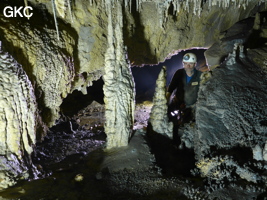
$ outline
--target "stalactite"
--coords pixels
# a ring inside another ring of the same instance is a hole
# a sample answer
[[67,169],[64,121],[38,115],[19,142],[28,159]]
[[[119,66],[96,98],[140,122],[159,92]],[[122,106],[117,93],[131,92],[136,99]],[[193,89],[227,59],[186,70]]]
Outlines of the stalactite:
[[124,4],[123,2],[125,8],[128,8],[129,7],[129,3],[128,0],[123,0]]
[[[156,4],[157,10],[163,9],[165,11],[161,14],[166,14],[168,10],[172,3],[174,9],[173,10],[173,15],[177,15],[180,11],[182,9],[188,12],[192,12],[196,15],[200,16],[202,9],[203,3],[208,4],[209,9],[213,6],[218,6],[224,9],[228,8],[231,6],[238,8],[242,6],[245,9],[251,0],[239,0],[241,1],[233,0],[208,0],[204,3],[203,0],[186,0],[182,1],[174,0],[166,0],[162,2],[161,0],[157,0],[153,1],[149,0],[136,0],[136,11],[140,11],[142,7],[142,3],[147,2],[153,2]],[[124,0],[124,4],[125,8],[129,8],[129,9],[131,13],[132,0]],[[265,2],[264,0],[259,0],[259,4]],[[161,21],[166,21],[162,18],[163,20]]]
[[236,1],[233,1],[234,5],[235,8],[236,6]]
[[55,0],[51,0],[53,12],[55,24],[55,26],[57,34],[57,38],[59,41],[59,33],[57,20],[56,11],[55,4]]
[[68,0],[54,0],[55,7],[57,12],[57,16],[58,15],[63,18],[65,19],[66,15],[66,11],[68,6],[66,5],[66,1]]
[[185,8],[186,11],[189,12],[189,1],[186,1]]
[[225,5],[223,6],[228,7],[230,6],[230,0],[225,0],[224,3],[225,1]]
[[174,8],[173,11],[173,15],[176,15],[176,9],[177,11],[176,5],[173,1],[172,3]]
[[67,0],[68,4],[68,8],[71,20],[72,24],[73,22],[72,12],[71,5],[71,0]]
[[193,5],[193,11],[194,15],[198,15],[199,16],[201,12],[201,0],[194,0]]
[[178,2],[176,2],[176,14],[177,16],[180,11],[180,3]]
[[[25,6],[26,8],[28,5],[28,0],[24,0]],[[26,13],[29,17],[29,11],[30,10],[26,9]],[[27,17],[29,21],[29,19],[31,18]]]
[[175,2],[172,2],[173,8],[173,15],[176,15],[177,9]]
[[198,9],[199,11],[198,6],[199,4],[197,0],[194,0],[193,7],[193,11],[194,15],[197,15]]
[[164,26],[162,26],[164,22],[163,18],[165,18],[165,14],[164,7],[158,4],[157,5],[157,14],[159,21],[159,27],[163,28],[162,27]]

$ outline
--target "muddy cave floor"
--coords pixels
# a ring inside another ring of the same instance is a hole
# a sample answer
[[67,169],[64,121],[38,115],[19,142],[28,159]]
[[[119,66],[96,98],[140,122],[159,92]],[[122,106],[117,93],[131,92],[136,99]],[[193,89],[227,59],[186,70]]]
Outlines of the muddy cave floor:
[[36,179],[20,182],[16,185],[0,193],[0,199],[43,200],[100,200],[104,199],[117,200],[126,200],[139,199],[146,200],[199,199],[267,199],[265,192],[254,192],[248,189],[249,183],[243,180],[237,180],[235,186],[225,185],[221,187],[217,184],[209,185],[206,179],[196,176],[192,176],[191,172],[195,167],[194,152],[188,149],[180,149],[176,147],[170,139],[156,134],[150,135],[146,128],[135,130],[134,134],[130,141],[129,146],[110,150],[105,150],[105,143],[106,137],[102,126],[95,126],[89,130],[81,127],[70,126],[70,122],[62,122],[52,128],[42,143],[37,144],[36,148],[36,152],[33,156],[33,161],[37,169]]

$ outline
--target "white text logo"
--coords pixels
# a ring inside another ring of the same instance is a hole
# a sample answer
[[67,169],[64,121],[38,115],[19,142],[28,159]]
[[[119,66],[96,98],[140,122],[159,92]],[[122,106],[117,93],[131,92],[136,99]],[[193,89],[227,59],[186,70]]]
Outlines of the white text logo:
[[34,13],[30,13],[29,10],[33,10],[33,8],[29,6],[24,7],[22,6],[18,8],[15,6],[14,8],[10,6],[8,6],[4,8],[3,12],[4,16],[9,18],[12,17],[25,17],[30,18],[33,14]]

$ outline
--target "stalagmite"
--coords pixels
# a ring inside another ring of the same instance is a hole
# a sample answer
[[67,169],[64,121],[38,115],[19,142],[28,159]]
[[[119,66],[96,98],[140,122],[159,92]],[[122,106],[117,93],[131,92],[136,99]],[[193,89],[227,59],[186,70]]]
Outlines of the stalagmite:
[[163,67],[160,73],[156,82],[156,86],[155,93],[153,99],[153,106],[151,112],[149,121],[151,124],[154,131],[158,133],[166,135],[171,138],[172,138],[173,125],[172,123],[168,121],[167,111],[168,107],[167,108],[166,90],[166,69],[167,68]]
[[117,11],[115,16],[114,12],[111,8],[113,3],[110,0],[106,2],[106,9],[108,13],[108,47],[105,56],[105,73],[103,77],[104,82],[103,91],[104,89],[105,112],[105,116],[106,120],[105,125],[105,131],[107,135],[107,148],[126,146],[128,145],[128,142],[131,135],[131,131],[133,124],[134,106],[135,108],[134,99],[134,83],[129,64],[128,64],[125,56],[125,52],[123,40],[122,25],[122,9],[120,5],[121,4],[117,4]]

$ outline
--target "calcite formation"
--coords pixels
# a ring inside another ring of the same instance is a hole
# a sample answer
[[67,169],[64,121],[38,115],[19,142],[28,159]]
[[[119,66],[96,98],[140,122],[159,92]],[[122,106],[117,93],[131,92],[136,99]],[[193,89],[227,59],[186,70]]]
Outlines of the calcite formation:
[[[108,148],[127,145],[130,136],[133,122],[134,104],[134,85],[128,60],[134,65],[153,64],[163,61],[167,57],[184,49],[201,47],[209,48],[216,42],[220,43],[221,33],[239,21],[266,9],[262,0],[226,0],[222,1],[214,0],[203,1],[195,0],[176,1],[172,0],[139,0],[135,1],[111,0],[92,1],[80,0],[71,1],[59,0],[1,0],[0,10],[7,6],[33,6],[33,15],[30,19],[24,18],[7,18],[0,12],[0,40],[3,41],[4,50],[9,53],[21,64],[19,76],[5,68],[1,69],[3,76],[3,87],[7,87],[6,83],[13,83],[8,86],[15,88],[5,89],[4,94],[11,98],[23,93],[25,99],[18,99],[15,107],[4,106],[8,102],[8,106],[13,106],[15,99],[3,98],[4,111],[1,117],[3,122],[14,117],[15,120],[1,127],[10,126],[10,129],[2,129],[1,135],[3,143],[0,150],[4,156],[1,168],[6,172],[1,174],[1,180],[10,180],[9,176],[19,177],[31,163],[26,156],[31,153],[35,141],[35,137],[42,138],[47,127],[53,126],[59,117],[60,107],[64,98],[74,90],[78,90],[86,94],[88,86],[92,85],[92,81],[96,80],[103,76],[104,82],[105,101],[107,144]],[[200,105],[198,115],[201,122],[200,113],[211,119],[210,123],[199,127],[199,136],[204,138],[203,146],[195,151],[201,156],[203,152],[210,150],[207,146],[214,143],[223,148],[236,144],[235,139],[249,148],[258,145],[263,148],[262,138],[251,133],[263,133],[265,120],[258,111],[263,105],[266,88],[259,90],[254,90],[262,76],[257,72],[258,68],[251,67],[247,60],[241,56],[243,60],[241,65],[237,63],[238,67],[233,67],[234,58],[230,58],[226,65],[227,70],[220,69],[213,74],[217,76],[239,74],[236,79],[231,80],[236,85],[229,87],[223,78],[218,78],[222,83],[213,82],[217,78],[211,78],[205,87],[214,92],[201,95]],[[213,128],[216,133],[220,129],[224,133],[230,133],[231,138],[228,142],[222,135],[212,133]],[[218,118],[220,127],[218,130],[212,127],[213,120]],[[235,109],[242,108],[235,115],[231,114],[229,105],[233,105]],[[21,114],[13,114],[21,107],[28,112]],[[254,72],[253,78],[247,77],[245,70]],[[241,88],[244,77],[251,81]],[[251,144],[242,137],[253,137]],[[33,115],[33,108],[38,109],[39,115]],[[31,86],[29,94],[22,87]],[[5,152],[10,152],[14,159],[6,156]],[[220,106],[225,104],[226,108],[216,107],[215,102]],[[210,102],[211,108],[206,106],[205,101]],[[11,184],[2,182],[3,188]],[[209,96],[219,96],[216,101]],[[261,19],[259,24],[253,28],[259,30]],[[229,95],[230,100],[221,95]],[[242,126],[236,122],[245,123]],[[245,97],[238,95],[245,93]],[[40,128],[36,132],[36,125]],[[240,67],[244,64],[245,68]]]
[[107,139],[107,148],[117,147],[122,146],[127,146],[131,135],[131,130],[133,126],[134,110],[135,105],[134,96],[134,85],[133,78],[131,74],[130,66],[126,59],[126,54],[123,44],[122,25],[122,8],[118,3],[116,7],[117,9],[115,13],[112,9],[112,2],[110,1],[107,5],[109,9],[108,16],[108,48],[105,55],[105,73],[103,77],[104,83],[103,91],[104,89],[105,113],[105,131],[108,136]]
[[19,176],[26,179],[29,175],[28,169],[31,165],[31,161],[29,155],[33,152],[33,148],[36,142],[36,132],[38,113],[37,105],[34,93],[34,89],[28,77],[21,67],[9,54],[2,51],[0,45],[0,94],[1,92],[0,101],[0,174],[0,190],[14,184],[15,182],[14,177]]
[[[61,40],[57,42],[56,32],[47,26],[37,26],[33,20],[31,23],[21,22],[21,24],[17,23],[15,19],[9,21],[5,18],[0,18],[2,25],[0,29],[4,48],[13,54],[14,58],[22,65],[22,68],[28,76],[30,81],[35,87],[35,93],[41,115],[42,118],[46,126],[51,127],[59,117],[59,107],[64,99],[71,90],[72,86],[71,83],[74,79],[76,69],[74,65],[74,51],[75,42],[72,30],[70,31],[62,30],[61,35]],[[40,17],[35,16],[37,20],[41,20]]]
[[[34,15],[28,21],[21,19],[21,23],[18,23],[17,18],[6,18],[1,14],[1,39],[9,52],[13,52],[15,58],[22,64],[30,79],[36,86],[37,101],[40,106],[42,115],[47,126],[52,126],[58,118],[59,107],[66,95],[75,90],[79,90],[86,94],[86,87],[92,85],[92,81],[99,79],[104,73],[105,55],[107,47],[108,23],[108,1],[87,1],[79,0],[75,1],[55,0],[25,0],[25,5],[33,6]],[[256,13],[255,7],[261,5],[261,1],[209,1],[203,2],[198,0],[178,1],[152,1],[148,0],[132,1],[124,1],[118,0],[111,3],[115,16],[117,11],[116,6],[120,5],[122,10],[121,16],[123,21],[122,30],[123,46],[127,46],[128,59],[135,65],[154,63],[161,61],[178,50],[195,47],[209,47],[220,38],[220,32],[225,30],[238,21]],[[15,0],[11,1],[3,0],[1,10],[6,6],[19,6],[19,2]],[[262,6],[257,11],[264,10]],[[224,9],[223,13],[219,12]]]
[[156,82],[155,95],[154,93],[153,102],[153,106],[150,115],[149,123],[150,122],[152,126],[152,128],[156,133],[162,134],[167,136],[172,139],[173,125],[171,121],[170,123],[167,115],[168,105],[167,107],[166,90],[166,67],[163,67],[160,73]]
[[196,165],[200,170],[203,177],[209,177],[213,179],[214,180],[218,180],[220,181],[224,179],[229,179],[227,180],[233,182],[235,178],[236,179],[233,175],[234,173],[238,175],[241,178],[246,180],[250,182],[256,183],[260,181],[264,180],[264,177],[261,177],[261,175],[252,170],[248,167],[246,166],[242,166],[237,162],[232,159],[234,158],[228,157],[220,157],[214,156],[214,157],[210,159],[208,158],[200,160]]
[[223,59],[227,57],[229,53],[232,53],[235,43],[244,44],[247,42],[253,30],[253,28],[258,22],[258,17],[254,18],[255,17],[251,17],[240,21],[235,24],[230,28],[224,31],[221,36],[221,39],[215,43],[208,49],[205,52],[205,57],[207,62],[210,67],[211,71],[212,70],[220,65]]
[[[266,131],[266,96],[266,80],[267,74],[263,72],[262,67],[256,65],[244,54],[242,46],[236,44],[233,51],[222,65],[214,70],[212,76],[200,89],[196,112],[196,116],[197,128],[195,129],[194,146],[197,159],[200,160],[199,169],[207,176],[211,176],[211,169],[206,167],[213,165],[214,173],[218,170],[218,174],[224,174],[223,170],[227,171],[227,168],[220,168],[214,160],[206,160],[214,153],[223,149],[228,156],[236,148],[245,149],[251,153],[247,155],[247,160],[254,159],[254,164],[261,167],[255,167],[259,170],[263,170],[260,160],[263,161],[263,154],[267,138]],[[231,166],[231,171],[236,168],[236,173],[242,178],[248,181],[256,182],[265,179],[264,176],[260,177],[251,167],[242,168],[238,163],[239,157],[232,156],[232,158],[226,157],[221,161],[227,166]],[[228,171],[226,176],[230,176],[230,172]]]
[[213,75],[207,83],[203,85],[199,93],[199,98],[196,117],[198,121],[197,136],[203,143],[203,145],[197,145],[202,151],[206,151],[208,146],[214,145],[218,148],[230,148],[237,145],[252,148],[258,144],[262,147],[265,143],[264,136],[267,140],[265,131],[266,111],[266,87],[266,75],[261,68],[256,66],[245,57],[242,56],[242,49],[239,49],[239,56],[237,53],[237,48],[227,59],[221,67],[213,71]]

